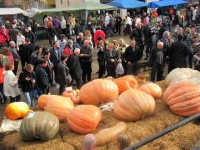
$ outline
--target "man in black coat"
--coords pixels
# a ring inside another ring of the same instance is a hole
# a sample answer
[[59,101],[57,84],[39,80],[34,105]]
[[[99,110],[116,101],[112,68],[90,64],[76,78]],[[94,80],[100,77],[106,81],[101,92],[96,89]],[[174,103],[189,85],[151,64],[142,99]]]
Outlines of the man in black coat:
[[127,63],[127,74],[129,74],[129,75],[133,73],[133,75],[137,75],[139,71],[139,66],[138,62],[140,59],[140,50],[139,46],[136,45],[136,41],[135,40],[131,40],[130,42],[130,46],[126,48],[124,55],[124,57]]
[[169,51],[169,58],[170,60],[169,64],[168,73],[170,73],[173,69],[178,68],[185,68],[186,66],[185,60],[186,56],[188,56],[190,52],[190,51],[187,45],[181,40],[183,40],[183,36],[184,35],[180,34],[178,36],[178,41],[177,41],[173,43],[172,44]]
[[157,47],[153,48],[155,49],[152,49],[149,61],[149,65],[152,67],[151,74],[151,79],[149,79],[153,82],[155,82],[155,76],[157,72],[157,81],[161,81],[162,79],[163,72],[164,68],[165,60],[165,52],[163,48],[164,45],[163,42],[158,42],[157,45]]
[[61,55],[62,51],[60,47],[59,46],[58,40],[57,42],[56,40],[53,44],[53,48],[52,48],[48,51],[50,51],[50,60],[53,64],[53,70],[55,74],[55,79],[56,77],[57,71],[56,73],[57,69],[57,65],[61,60]]
[[130,37],[131,41],[133,39],[135,39],[136,43],[136,45],[138,45],[140,49],[140,60],[143,56],[144,44],[143,43],[144,39],[142,37],[142,26],[141,22],[138,22],[137,25],[138,26],[134,29],[133,30],[131,34],[130,33]]
[[155,27],[153,19],[151,19],[148,24],[143,27],[142,30],[142,38],[144,39],[146,47],[146,55],[145,60],[147,60],[149,56],[150,50],[151,52],[152,44],[152,37],[154,34],[154,30],[151,29],[155,28]]
[[83,83],[86,83],[86,77],[87,75],[87,80],[88,82],[91,81],[92,64],[92,49],[90,45],[89,44],[89,40],[84,40],[84,44],[82,48],[81,49],[81,54],[78,56],[81,57],[82,63],[82,79]]
[[113,43],[109,43],[107,47],[107,51],[105,51],[104,55],[106,62],[107,73],[107,77],[110,76],[114,78],[116,77],[116,67],[118,60],[118,55],[116,51],[115,49],[114,51],[114,45]]
[[27,53],[26,62],[29,63],[30,63],[30,57],[33,51],[34,53],[35,49],[35,45],[32,43],[31,43],[29,38],[27,38],[25,39],[26,43],[27,52],[26,55]]
[[73,82],[74,79],[76,82],[77,89],[80,89],[81,87],[82,82],[81,79],[81,66],[79,60],[80,50],[81,49],[77,48],[74,50],[74,54],[71,54],[68,59],[67,62],[67,66],[69,67],[71,78],[72,76],[72,82],[70,84]]
[[47,94],[47,90],[49,87],[49,83],[47,74],[44,68],[47,66],[48,62],[43,58],[40,58],[38,62],[39,64],[36,68],[35,72],[36,74],[36,82],[38,87],[42,92],[42,94]]
[[30,52],[28,50],[26,46],[25,40],[23,38],[22,43],[23,44],[19,45],[19,49],[18,53],[20,57],[21,61],[21,63],[22,69],[24,67],[26,62],[29,62],[30,57],[28,56],[30,56]]

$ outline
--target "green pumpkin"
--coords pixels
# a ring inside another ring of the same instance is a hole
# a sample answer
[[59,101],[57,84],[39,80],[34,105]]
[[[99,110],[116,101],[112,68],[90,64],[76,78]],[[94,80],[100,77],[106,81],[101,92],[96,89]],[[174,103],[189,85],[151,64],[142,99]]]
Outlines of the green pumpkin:
[[44,142],[52,139],[57,133],[59,129],[59,121],[57,117],[53,114],[49,112],[43,112],[37,111],[39,112],[32,112],[27,115],[22,121],[21,125],[20,126],[19,132],[21,136],[24,141],[32,141],[35,139],[39,139]]

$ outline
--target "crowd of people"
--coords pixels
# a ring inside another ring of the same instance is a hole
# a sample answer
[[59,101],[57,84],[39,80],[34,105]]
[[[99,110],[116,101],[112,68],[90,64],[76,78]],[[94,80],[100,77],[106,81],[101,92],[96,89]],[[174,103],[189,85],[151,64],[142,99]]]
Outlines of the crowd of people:
[[[167,9],[161,8],[144,11],[142,14],[137,12],[128,12],[126,17],[123,20],[116,11],[102,15],[98,14],[94,15],[92,13],[88,15],[87,24],[70,14],[67,20],[63,15],[60,19],[56,16],[54,18],[44,15],[44,27],[46,32],[45,36],[49,39],[49,46],[43,48],[37,44],[37,40],[38,26],[36,20],[30,20],[30,23],[26,25],[22,22],[18,22],[15,18],[11,23],[8,21],[0,22],[0,42],[1,46],[0,63],[0,81],[1,103],[5,103],[8,97],[10,97],[10,102],[20,101],[20,88],[29,106],[34,108],[34,99],[39,97],[40,95],[49,93],[49,87],[59,84],[59,94],[61,95],[67,86],[72,86],[74,82],[79,90],[83,84],[91,81],[93,55],[96,51],[98,66],[98,78],[102,78],[110,76],[114,78],[126,75],[139,75],[139,62],[145,59],[149,67],[152,67],[150,80],[153,82],[163,80],[164,67],[168,65],[168,73],[176,68],[189,67],[200,71],[200,58],[198,25],[200,12],[195,4],[189,4],[186,8],[179,11],[171,8]],[[131,43],[127,43],[121,36],[119,39],[108,42],[108,37],[115,35],[129,35]],[[22,71],[17,75],[19,63],[21,63]],[[121,70],[117,71],[119,68],[120,65]]]

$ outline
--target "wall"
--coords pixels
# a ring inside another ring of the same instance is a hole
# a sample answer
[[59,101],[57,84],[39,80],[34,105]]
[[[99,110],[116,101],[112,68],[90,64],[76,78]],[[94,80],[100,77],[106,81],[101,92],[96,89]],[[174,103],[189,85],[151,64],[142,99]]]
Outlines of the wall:
[[[56,3],[56,8],[65,8],[70,7],[81,4],[88,1],[92,1],[91,0],[57,0],[55,1]],[[93,1],[100,2],[100,0],[93,0]]]

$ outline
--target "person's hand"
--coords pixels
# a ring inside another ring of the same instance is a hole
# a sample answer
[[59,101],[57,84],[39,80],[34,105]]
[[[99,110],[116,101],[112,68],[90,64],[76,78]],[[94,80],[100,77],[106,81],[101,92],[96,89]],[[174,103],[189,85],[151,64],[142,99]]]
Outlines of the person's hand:
[[129,60],[128,64],[131,65],[131,62]]
[[196,59],[199,57],[197,55],[193,55],[193,58]]
[[35,79],[33,79],[32,81],[33,85],[35,83]]
[[115,62],[115,60],[113,59],[111,59],[111,62]]
[[194,46],[198,46],[199,44],[198,43],[194,43]]
[[25,80],[29,81],[31,79],[28,77],[26,77]]
[[81,54],[78,56],[82,57],[86,54]]
[[122,61],[123,60],[119,59],[118,62],[121,63]]
[[142,42],[144,42],[144,38],[141,38]]

